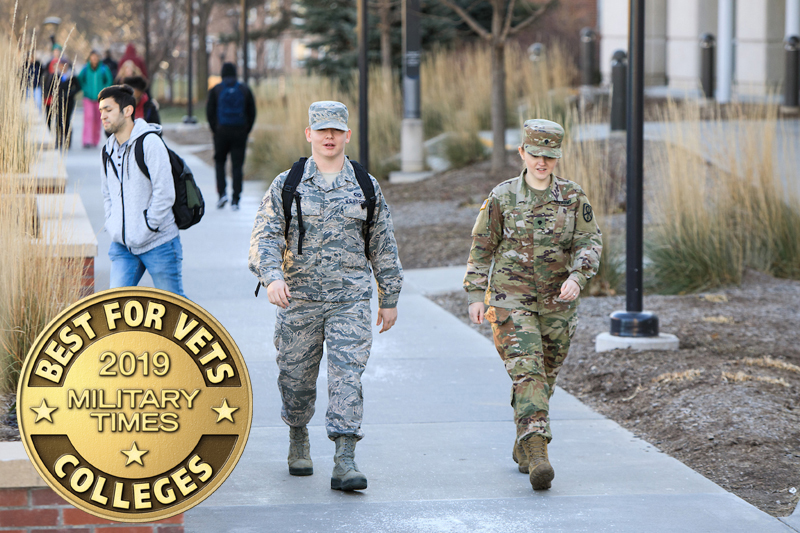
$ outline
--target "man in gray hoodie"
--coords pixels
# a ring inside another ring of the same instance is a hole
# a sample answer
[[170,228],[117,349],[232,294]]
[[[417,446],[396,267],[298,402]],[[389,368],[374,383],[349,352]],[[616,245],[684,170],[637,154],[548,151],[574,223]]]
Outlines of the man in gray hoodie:
[[[109,137],[105,145],[104,172],[101,179],[105,216],[105,228],[113,239],[108,253],[111,260],[110,287],[136,286],[147,269],[156,287],[185,297],[182,285],[182,248],[172,209],[176,198],[169,155],[160,135],[161,126],[150,124],[141,119],[133,120],[135,101],[132,88],[125,85],[114,85],[101,90],[98,98],[102,124]],[[142,143],[145,164],[150,174],[149,178],[140,170],[135,158],[135,144]]]

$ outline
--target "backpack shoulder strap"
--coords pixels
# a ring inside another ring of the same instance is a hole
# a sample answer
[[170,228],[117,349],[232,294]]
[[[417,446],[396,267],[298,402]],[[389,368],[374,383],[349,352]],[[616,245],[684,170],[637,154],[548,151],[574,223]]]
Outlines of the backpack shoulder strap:
[[151,179],[150,175],[149,170],[145,162],[143,145],[144,139],[147,135],[152,134],[158,134],[154,131],[148,131],[136,139],[134,146],[134,153],[137,164],[141,172],[149,179]]
[[302,215],[300,207],[300,195],[296,193],[296,189],[302,178],[307,158],[303,157],[293,164],[291,169],[283,185],[282,192],[282,200],[285,222],[285,238],[288,245],[289,226],[292,218],[291,211],[291,204],[294,199],[297,205],[298,223],[299,229],[298,254],[302,254],[302,239],[304,235],[304,228],[302,224]]
[[356,161],[350,160],[354,169],[357,180],[366,200],[361,204],[363,208],[367,208],[367,216],[365,224],[365,233],[364,237],[365,243],[365,255],[369,258],[369,246],[371,230],[374,223],[374,212],[376,204],[376,198],[375,189],[368,173],[365,168]]
[[[104,145],[102,152],[103,168],[105,176],[107,177],[107,167],[110,156],[107,151],[106,147]],[[117,176],[118,178],[117,170],[115,169],[117,168],[112,165],[112,169]]]

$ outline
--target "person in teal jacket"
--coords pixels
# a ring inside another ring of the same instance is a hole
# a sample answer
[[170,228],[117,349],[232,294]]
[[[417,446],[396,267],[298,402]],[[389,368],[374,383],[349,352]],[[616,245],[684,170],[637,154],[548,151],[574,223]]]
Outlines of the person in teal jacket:
[[113,83],[113,77],[109,68],[101,62],[99,53],[93,50],[89,55],[88,62],[80,72],[78,78],[84,94],[83,106],[84,110],[83,148],[97,147],[100,140],[101,119],[98,104],[98,96],[101,91]]

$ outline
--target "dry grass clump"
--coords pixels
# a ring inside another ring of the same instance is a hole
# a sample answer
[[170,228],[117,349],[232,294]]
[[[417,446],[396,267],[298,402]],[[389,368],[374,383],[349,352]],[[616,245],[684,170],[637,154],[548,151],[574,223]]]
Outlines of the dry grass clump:
[[[777,132],[783,125],[777,118],[777,106],[770,107],[767,118],[757,120],[753,110],[743,105],[726,110],[727,121],[722,119],[718,110],[714,120],[700,121],[700,105],[686,103],[680,107],[669,101],[662,118],[670,140],[659,164],[666,171],[651,204],[655,223],[647,241],[647,255],[652,261],[651,273],[657,289],[665,294],[700,291],[728,284],[740,284],[745,268],[753,268],[771,275],[800,279],[800,196],[795,186],[800,179],[797,168],[787,166],[779,169],[779,159],[775,149]],[[686,148],[696,149],[704,155],[691,154]],[[715,138],[720,146],[709,143],[709,137]]]
[[772,357],[768,355],[757,358],[745,358],[742,363],[749,366],[757,366],[767,368],[773,368],[783,370],[800,374],[800,366],[799,366],[772,358]]
[[[424,54],[421,69],[421,112],[426,139],[447,132],[452,136],[443,150],[456,168],[486,157],[486,149],[477,136],[479,131],[491,129],[491,55],[488,47],[475,45],[458,50],[440,49]],[[256,148],[249,160],[251,173],[258,173],[265,179],[270,180],[310,150],[302,132],[308,124],[307,111],[309,103],[319,100],[337,100],[346,104],[350,112],[349,125],[354,133],[345,153],[356,160],[358,152],[358,97],[356,72],[350,85],[346,88],[328,79],[304,75],[287,77],[261,87],[258,92],[259,126],[254,136]],[[576,67],[560,47],[554,45],[538,63],[532,63],[518,46],[508,46],[506,53],[507,85],[507,122],[509,127],[526,118],[526,112],[539,102],[547,102],[563,111],[566,107],[560,94],[575,75]],[[402,96],[399,83],[386,84],[379,68],[370,69],[369,102],[370,172],[381,179],[399,167],[400,137],[403,114]]]
[[711,316],[703,317],[702,320],[707,323],[724,324],[732,324],[735,322],[733,318],[729,316],[720,315],[716,316]]
[[650,382],[664,384],[675,382],[676,383],[687,381],[691,381],[699,377],[703,371],[702,369],[691,369],[681,372],[672,372],[664,373],[652,379]]
[[[351,85],[354,89],[343,88],[340,84],[327,78],[315,76],[290,76],[281,78],[277,83],[262,85],[257,95],[259,109],[258,120],[260,127],[255,131],[254,138],[256,146],[248,160],[250,170],[269,182],[300,158],[310,155],[310,147],[303,132],[308,125],[308,106],[315,101],[328,100],[340,101],[348,107],[349,114],[348,125],[353,132],[350,142],[346,147],[345,154],[357,161],[359,148],[357,76]],[[399,87],[383,84],[378,68],[370,70],[369,102],[370,172],[377,177],[386,177],[392,168],[390,157],[399,151],[400,139],[400,124],[399,119],[402,115],[402,105]]]
[[787,387],[791,386],[782,378],[777,379],[764,376],[755,376],[747,374],[741,371],[735,373],[727,372],[723,372],[722,375],[723,380],[727,382],[741,382],[754,381]]
[[0,393],[14,391],[22,364],[33,341],[49,321],[66,306],[77,300],[80,289],[81,265],[57,257],[57,245],[69,229],[64,227],[45,238],[37,233],[36,215],[35,184],[20,177],[19,172],[27,170],[31,162],[39,156],[41,146],[35,146],[26,134],[28,114],[38,112],[24,97],[21,81],[22,54],[17,44],[6,35],[0,34],[0,72],[7,73],[0,77],[0,114],[3,126],[0,130],[0,251],[0,355]]

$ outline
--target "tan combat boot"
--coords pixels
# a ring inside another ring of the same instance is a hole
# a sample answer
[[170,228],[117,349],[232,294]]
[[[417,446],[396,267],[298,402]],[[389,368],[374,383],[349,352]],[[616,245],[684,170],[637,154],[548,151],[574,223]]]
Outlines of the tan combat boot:
[[523,448],[529,460],[529,479],[534,490],[542,490],[551,488],[551,482],[554,478],[554,470],[548,460],[547,445],[547,440],[544,436],[536,434],[532,434],[521,442]]
[[290,427],[290,445],[288,457],[289,473],[294,476],[308,476],[313,474],[313,466],[310,454],[310,448],[309,437],[307,427]]
[[344,435],[335,439],[336,450],[334,458],[335,465],[333,471],[331,479],[331,489],[345,491],[362,490],[367,488],[367,480],[364,474],[359,471],[354,459],[354,451],[357,440],[354,436],[348,435]]
[[528,458],[526,453],[522,446],[519,442],[515,440],[514,446],[512,450],[512,458],[516,464],[518,462],[518,468],[519,472],[527,474],[529,471],[528,462]]

